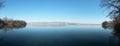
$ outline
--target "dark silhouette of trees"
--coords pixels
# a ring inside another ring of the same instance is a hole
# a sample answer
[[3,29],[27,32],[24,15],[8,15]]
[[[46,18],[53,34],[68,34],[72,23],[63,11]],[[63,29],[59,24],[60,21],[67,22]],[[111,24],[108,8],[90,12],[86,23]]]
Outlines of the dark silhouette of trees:
[[2,18],[4,19],[0,19],[0,28],[9,27],[13,27],[11,28],[15,27],[13,28],[25,27],[27,23],[25,21],[21,20],[11,20],[7,18]]
[[[101,6],[111,10],[110,11],[107,17],[109,17],[112,18],[112,24],[111,25],[113,25],[112,29],[113,28],[113,36],[114,36],[114,38],[117,41],[117,43],[116,42],[115,43],[112,43],[113,45],[112,46],[115,46],[116,45],[116,46],[120,46],[120,0],[101,0],[102,5]],[[102,23],[103,26],[103,28],[107,28],[111,26],[106,26],[106,23],[109,23],[105,21],[105,22]],[[109,25],[107,24],[107,25]],[[116,44],[114,45],[114,44]],[[114,42],[114,41],[113,42]]]
[[101,0],[102,5],[101,6],[111,10],[108,15],[108,17],[109,15],[111,19],[112,17],[114,24],[114,26],[120,24],[120,0]]
[[120,15],[120,0],[102,0],[101,3],[102,1],[102,5],[100,6],[108,8],[112,11],[107,15],[113,17],[114,18],[119,15]]
[[4,23],[0,18],[0,28],[2,28]]
[[119,15],[120,15],[120,0],[102,0],[101,3],[102,1],[102,5],[100,6],[108,8],[112,11],[107,15],[113,17],[114,18]]
[[106,29],[107,28],[106,23],[107,25],[107,21],[105,21],[102,23],[102,27]]
[[[4,1],[2,0],[0,0],[0,8],[4,7],[3,6]],[[3,22],[0,18],[0,28],[3,26]]]

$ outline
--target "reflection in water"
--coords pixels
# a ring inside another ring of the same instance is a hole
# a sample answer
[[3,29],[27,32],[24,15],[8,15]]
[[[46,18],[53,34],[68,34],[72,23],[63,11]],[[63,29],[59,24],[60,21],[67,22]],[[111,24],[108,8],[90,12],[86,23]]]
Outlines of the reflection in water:
[[26,27],[26,25],[22,25],[16,26],[10,26],[4,25],[4,26],[0,28],[2,30],[6,32],[9,30],[22,28]]
[[[22,28],[26,27],[26,25],[16,26],[18,27],[14,26],[10,26],[4,25],[4,26],[0,28],[0,30],[3,30],[5,32],[9,31],[9,30]],[[4,46],[11,45],[13,43],[7,44],[5,44],[9,42],[7,40],[6,42],[4,36],[0,35],[0,46]]]
[[[99,27],[101,26],[95,25],[96,26],[90,25],[81,25],[79,26],[66,26],[61,28],[57,27],[29,27],[27,26],[26,28],[22,29],[18,30],[20,29],[16,29],[12,31],[5,32],[5,33],[2,31],[0,31],[0,46],[104,46],[108,45],[108,41],[107,43],[108,39],[105,37],[110,35],[105,34],[108,32],[106,32],[101,28]],[[103,30],[102,32],[100,31]]]
[[115,27],[105,27],[101,26],[105,29],[112,29],[113,30],[112,33],[113,35],[109,37],[109,44],[112,46],[120,46],[120,24],[118,25],[113,26]]

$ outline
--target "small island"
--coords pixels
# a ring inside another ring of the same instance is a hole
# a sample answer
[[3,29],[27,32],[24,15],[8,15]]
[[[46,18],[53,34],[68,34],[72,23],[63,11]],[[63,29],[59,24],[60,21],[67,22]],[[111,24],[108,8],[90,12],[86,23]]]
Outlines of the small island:
[[5,17],[6,18],[0,19],[0,28],[8,27],[11,28],[16,27],[14,28],[25,27],[27,23],[25,21],[21,20],[17,20],[9,19]]

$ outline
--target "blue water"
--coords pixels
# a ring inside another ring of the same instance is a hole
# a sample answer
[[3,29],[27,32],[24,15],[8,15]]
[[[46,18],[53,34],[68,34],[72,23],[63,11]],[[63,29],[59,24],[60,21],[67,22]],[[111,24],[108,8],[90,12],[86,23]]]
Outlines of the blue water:
[[[7,29],[9,30],[0,29],[0,46],[110,46],[112,42],[116,40],[113,35],[113,31],[109,29],[104,29],[100,26],[102,25],[75,25],[71,26],[67,25],[68,26],[28,26],[24,28],[14,29]],[[111,45],[115,45],[117,44],[113,44]]]

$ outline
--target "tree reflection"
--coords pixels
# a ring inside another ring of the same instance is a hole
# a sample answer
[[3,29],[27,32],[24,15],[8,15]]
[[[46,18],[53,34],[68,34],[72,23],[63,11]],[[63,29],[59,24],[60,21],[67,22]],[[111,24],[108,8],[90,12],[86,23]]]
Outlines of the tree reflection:
[[105,30],[107,28],[108,29],[112,29],[112,33],[113,35],[109,37],[109,44],[112,46],[120,46],[120,24],[118,24],[113,27],[108,26],[104,27],[102,26]]
[[6,32],[10,30],[16,29],[25,28],[26,26],[27,25],[15,26],[10,26],[4,25],[4,26],[0,28],[0,30],[2,30]]

